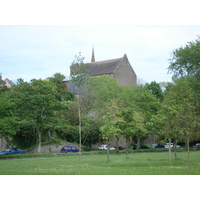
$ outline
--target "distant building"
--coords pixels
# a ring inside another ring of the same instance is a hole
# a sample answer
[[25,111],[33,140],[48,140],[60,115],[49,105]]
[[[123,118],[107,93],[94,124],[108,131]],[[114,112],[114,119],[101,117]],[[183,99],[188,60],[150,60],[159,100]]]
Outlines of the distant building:
[[[88,71],[88,75],[91,76],[95,76],[108,75],[116,79],[119,84],[122,85],[126,86],[135,87],[137,84],[137,76],[128,60],[127,56],[125,53],[123,57],[119,58],[101,61],[95,61],[94,50],[93,48],[92,53],[91,62],[89,63],[85,63],[86,68]],[[63,81],[66,87],[66,91],[67,90],[73,93],[76,93],[76,90],[74,84],[69,80],[65,80]]]

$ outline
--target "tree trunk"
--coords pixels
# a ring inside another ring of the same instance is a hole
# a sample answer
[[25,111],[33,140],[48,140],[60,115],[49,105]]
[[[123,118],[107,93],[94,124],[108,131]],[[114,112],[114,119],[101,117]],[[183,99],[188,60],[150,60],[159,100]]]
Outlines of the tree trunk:
[[168,161],[171,162],[171,138],[169,138],[169,148]]
[[175,160],[177,160],[177,150],[176,152],[177,148],[176,145],[177,147],[177,139],[176,141],[175,139],[173,148],[174,152]]
[[82,141],[81,132],[82,132],[81,125],[82,127],[81,121],[81,117],[80,106],[79,109],[78,113],[79,117],[79,154],[81,154],[82,148],[81,150],[82,146],[81,139]]
[[140,147],[140,137],[137,136],[137,151]]
[[119,153],[119,145],[118,147],[119,138],[120,137],[116,136],[116,140],[117,138],[116,143],[116,152]]
[[37,127],[38,137],[38,153],[42,152],[41,151],[41,133],[39,127]]
[[190,157],[189,144],[189,135],[187,135],[187,147],[188,161],[188,175],[190,175]]
[[0,152],[1,150],[2,144],[2,140],[0,136]]
[[78,110],[79,124],[79,154],[78,169],[78,173],[80,176],[81,172],[81,168],[80,170],[81,166],[81,155],[82,151],[81,153],[82,149],[82,146],[81,141],[82,137],[81,136],[81,130],[82,132],[81,128],[81,124],[82,126],[81,121],[81,115],[80,100],[80,95],[78,92]]
[[128,159],[128,137],[126,137],[126,159]]
[[48,135],[50,139],[52,136],[51,130],[49,128],[48,131]]
[[109,159],[110,151],[110,144],[108,143],[110,143],[108,139],[107,148],[107,161],[111,160]]

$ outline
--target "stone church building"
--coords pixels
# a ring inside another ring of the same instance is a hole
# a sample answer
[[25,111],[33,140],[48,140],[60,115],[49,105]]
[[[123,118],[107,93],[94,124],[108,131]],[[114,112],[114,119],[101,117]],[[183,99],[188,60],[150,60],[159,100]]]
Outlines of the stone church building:
[[[94,48],[92,51],[91,63],[85,63],[86,68],[89,76],[95,76],[108,75],[116,79],[120,85],[135,87],[137,84],[137,78],[136,74],[133,69],[128,59],[126,54],[124,54],[124,56],[120,58],[111,59],[102,61],[95,61]],[[76,93],[73,83],[69,80],[65,81],[63,81],[66,87],[66,90],[72,92],[72,93]]]

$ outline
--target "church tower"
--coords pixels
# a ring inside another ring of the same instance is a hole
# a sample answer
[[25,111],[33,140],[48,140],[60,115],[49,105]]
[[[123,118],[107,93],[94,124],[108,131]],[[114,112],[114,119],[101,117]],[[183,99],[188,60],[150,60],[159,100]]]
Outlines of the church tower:
[[92,53],[91,62],[95,62],[94,49],[93,47],[92,49]]

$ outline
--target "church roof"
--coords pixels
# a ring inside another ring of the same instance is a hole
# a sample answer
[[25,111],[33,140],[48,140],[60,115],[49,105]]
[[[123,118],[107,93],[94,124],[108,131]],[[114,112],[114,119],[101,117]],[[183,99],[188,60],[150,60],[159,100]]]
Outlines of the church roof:
[[117,68],[119,65],[119,63],[123,60],[123,56],[122,58],[113,59],[109,60],[95,62],[87,63],[85,64],[88,71],[89,75],[94,76],[96,76],[104,74],[110,74],[114,73],[114,72]]

